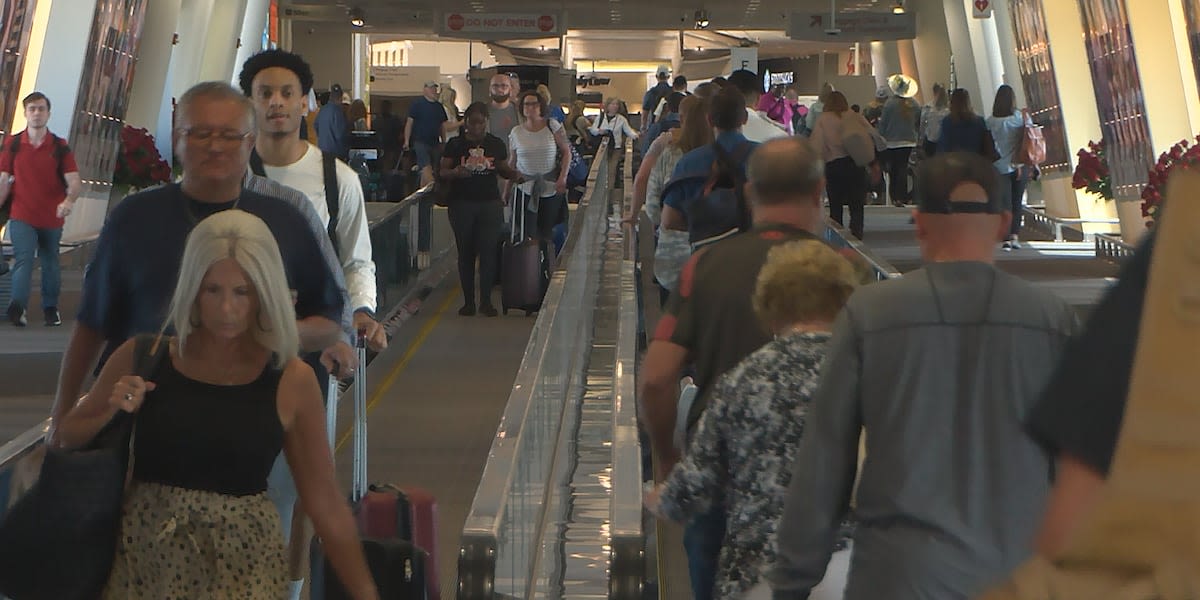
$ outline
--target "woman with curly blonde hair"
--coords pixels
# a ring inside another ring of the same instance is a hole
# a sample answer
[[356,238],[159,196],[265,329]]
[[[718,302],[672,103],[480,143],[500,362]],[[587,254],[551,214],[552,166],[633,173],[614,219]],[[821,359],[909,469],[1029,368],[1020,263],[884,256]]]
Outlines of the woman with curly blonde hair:
[[775,563],[775,536],[791,476],[791,467],[803,432],[807,410],[819,380],[820,368],[835,318],[857,286],[857,275],[849,262],[822,242],[807,239],[773,247],[758,277],[752,303],[759,319],[776,337],[720,378],[683,459],[646,500],[646,507],[660,517],[681,523],[708,511],[718,501],[726,508],[726,535],[719,557],[717,578],[712,598],[743,599],[749,590],[764,581],[763,574]]

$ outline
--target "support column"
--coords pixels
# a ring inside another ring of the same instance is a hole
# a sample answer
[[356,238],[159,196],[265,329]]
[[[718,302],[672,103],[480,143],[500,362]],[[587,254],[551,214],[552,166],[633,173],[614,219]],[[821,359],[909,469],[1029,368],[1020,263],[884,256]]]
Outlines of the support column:
[[[986,78],[982,75],[990,68],[985,59],[981,64],[976,55],[976,49],[984,47],[982,43],[976,45],[975,40],[980,37],[977,25],[967,12],[965,0],[942,0],[942,6],[945,17],[951,52],[955,66],[957,87],[969,90],[976,112],[981,112],[984,105],[984,91]],[[990,106],[992,96],[989,92],[986,97],[986,105]]]
[[876,83],[876,87],[885,86],[887,77],[892,74],[900,71],[901,65],[899,50],[896,41],[876,41],[871,43],[871,51],[874,76]]
[[[1056,83],[1060,99],[1072,170],[1076,164],[1076,152],[1087,146],[1088,142],[1102,140],[1102,132],[1093,89],[1094,84],[1083,39],[1083,25],[1078,3],[1043,0],[1042,5],[1045,16],[1046,32],[1054,65]],[[1047,176],[1042,179],[1043,196],[1049,213],[1062,216],[1078,216],[1082,218],[1114,218],[1118,216],[1116,203],[1102,199],[1071,187],[1071,172]]]
[[232,82],[236,87],[238,75],[245,61],[262,50],[262,36],[267,25],[270,0],[247,0],[239,38],[240,46],[237,50],[233,66]]
[[932,82],[926,83],[922,78],[922,74],[919,69],[913,41],[911,40],[900,40],[896,42],[899,60],[899,72],[903,73],[912,77],[918,82],[918,92],[914,99],[920,104],[923,104],[926,99],[930,98],[927,93],[931,88]]
[[201,74],[205,56],[205,49],[215,0],[183,0],[179,17],[175,30],[178,34],[178,42],[172,54],[170,69],[171,77],[169,83],[173,98],[178,98],[191,86],[203,80]]
[[909,5],[914,7],[917,32],[917,38],[911,41],[918,71],[920,75],[919,81],[926,101],[931,100],[932,86],[937,83],[950,87],[950,65],[953,52],[942,0],[923,0],[916,2],[909,1]]
[[[214,3],[206,38],[204,42],[204,53],[200,71],[200,81],[230,81],[235,70],[234,64],[238,51],[238,37],[241,33],[247,0],[221,0]],[[254,44],[258,43],[256,38]]]
[[1200,129],[1200,97],[1197,92],[1182,6],[1177,0],[1125,0],[1132,39],[1136,52],[1144,101],[1155,157],[1182,139],[1192,139]]
[[[135,75],[131,89],[129,106],[125,121],[131,126],[147,128],[155,137],[156,146],[166,161],[171,162],[171,132],[169,123],[170,95],[163,92],[168,87],[168,75],[174,47],[172,43],[180,15],[183,0],[155,0],[147,3]],[[168,124],[166,128],[161,127],[164,103],[168,114]]]
[[[59,135],[66,136],[71,132],[77,98],[94,21],[96,4],[94,0],[81,0],[73,2],[60,0],[50,4],[47,24],[38,63],[26,66],[26,81],[34,81],[30,91],[41,91],[51,100],[52,108],[48,128]],[[18,119],[14,121],[14,132],[26,127],[23,112],[18,110]]]

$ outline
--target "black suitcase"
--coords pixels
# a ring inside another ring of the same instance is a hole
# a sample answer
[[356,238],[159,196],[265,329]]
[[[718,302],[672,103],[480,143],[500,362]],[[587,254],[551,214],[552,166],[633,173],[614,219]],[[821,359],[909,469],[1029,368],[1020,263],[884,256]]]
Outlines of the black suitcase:
[[514,186],[512,205],[513,221],[509,238],[503,242],[500,262],[502,309],[505,314],[511,309],[525,310],[527,316],[539,310],[549,283],[549,277],[553,269],[553,258],[551,248],[547,241],[534,239],[526,234],[526,215],[525,204],[529,197]]
[[[402,518],[398,518],[395,532],[385,537],[362,535],[362,544],[367,563],[382,600],[427,600],[426,571],[426,554],[411,542],[411,524]],[[351,491],[351,503],[356,514],[367,493],[366,464],[367,443],[366,436],[366,345],[364,333],[359,332],[357,343],[359,364],[355,374],[354,403],[353,469]],[[349,600],[353,598],[342,586],[323,551],[321,540],[314,540],[310,554],[311,599],[316,600]],[[330,401],[327,412],[327,431],[332,441],[336,432],[336,402]],[[398,517],[409,511],[398,511]],[[335,393],[336,387],[331,386],[331,394]]]

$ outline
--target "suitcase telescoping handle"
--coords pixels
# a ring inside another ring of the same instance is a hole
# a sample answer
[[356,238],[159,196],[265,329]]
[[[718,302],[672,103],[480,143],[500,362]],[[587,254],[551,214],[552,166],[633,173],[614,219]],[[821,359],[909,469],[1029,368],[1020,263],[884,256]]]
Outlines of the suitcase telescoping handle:
[[351,490],[351,500],[356,503],[364,497],[368,491],[367,476],[367,429],[366,368],[367,364],[366,355],[366,329],[358,329],[356,339],[357,365],[353,387],[354,393],[353,456],[353,466]]

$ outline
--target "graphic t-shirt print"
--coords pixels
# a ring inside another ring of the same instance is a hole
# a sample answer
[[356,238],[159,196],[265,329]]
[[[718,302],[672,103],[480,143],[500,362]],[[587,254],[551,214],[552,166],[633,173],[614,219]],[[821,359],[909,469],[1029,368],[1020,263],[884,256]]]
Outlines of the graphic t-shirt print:
[[477,174],[482,174],[494,170],[495,166],[495,162],[494,158],[485,156],[484,148],[479,147],[469,148],[467,156],[463,156],[463,165],[470,171]]

